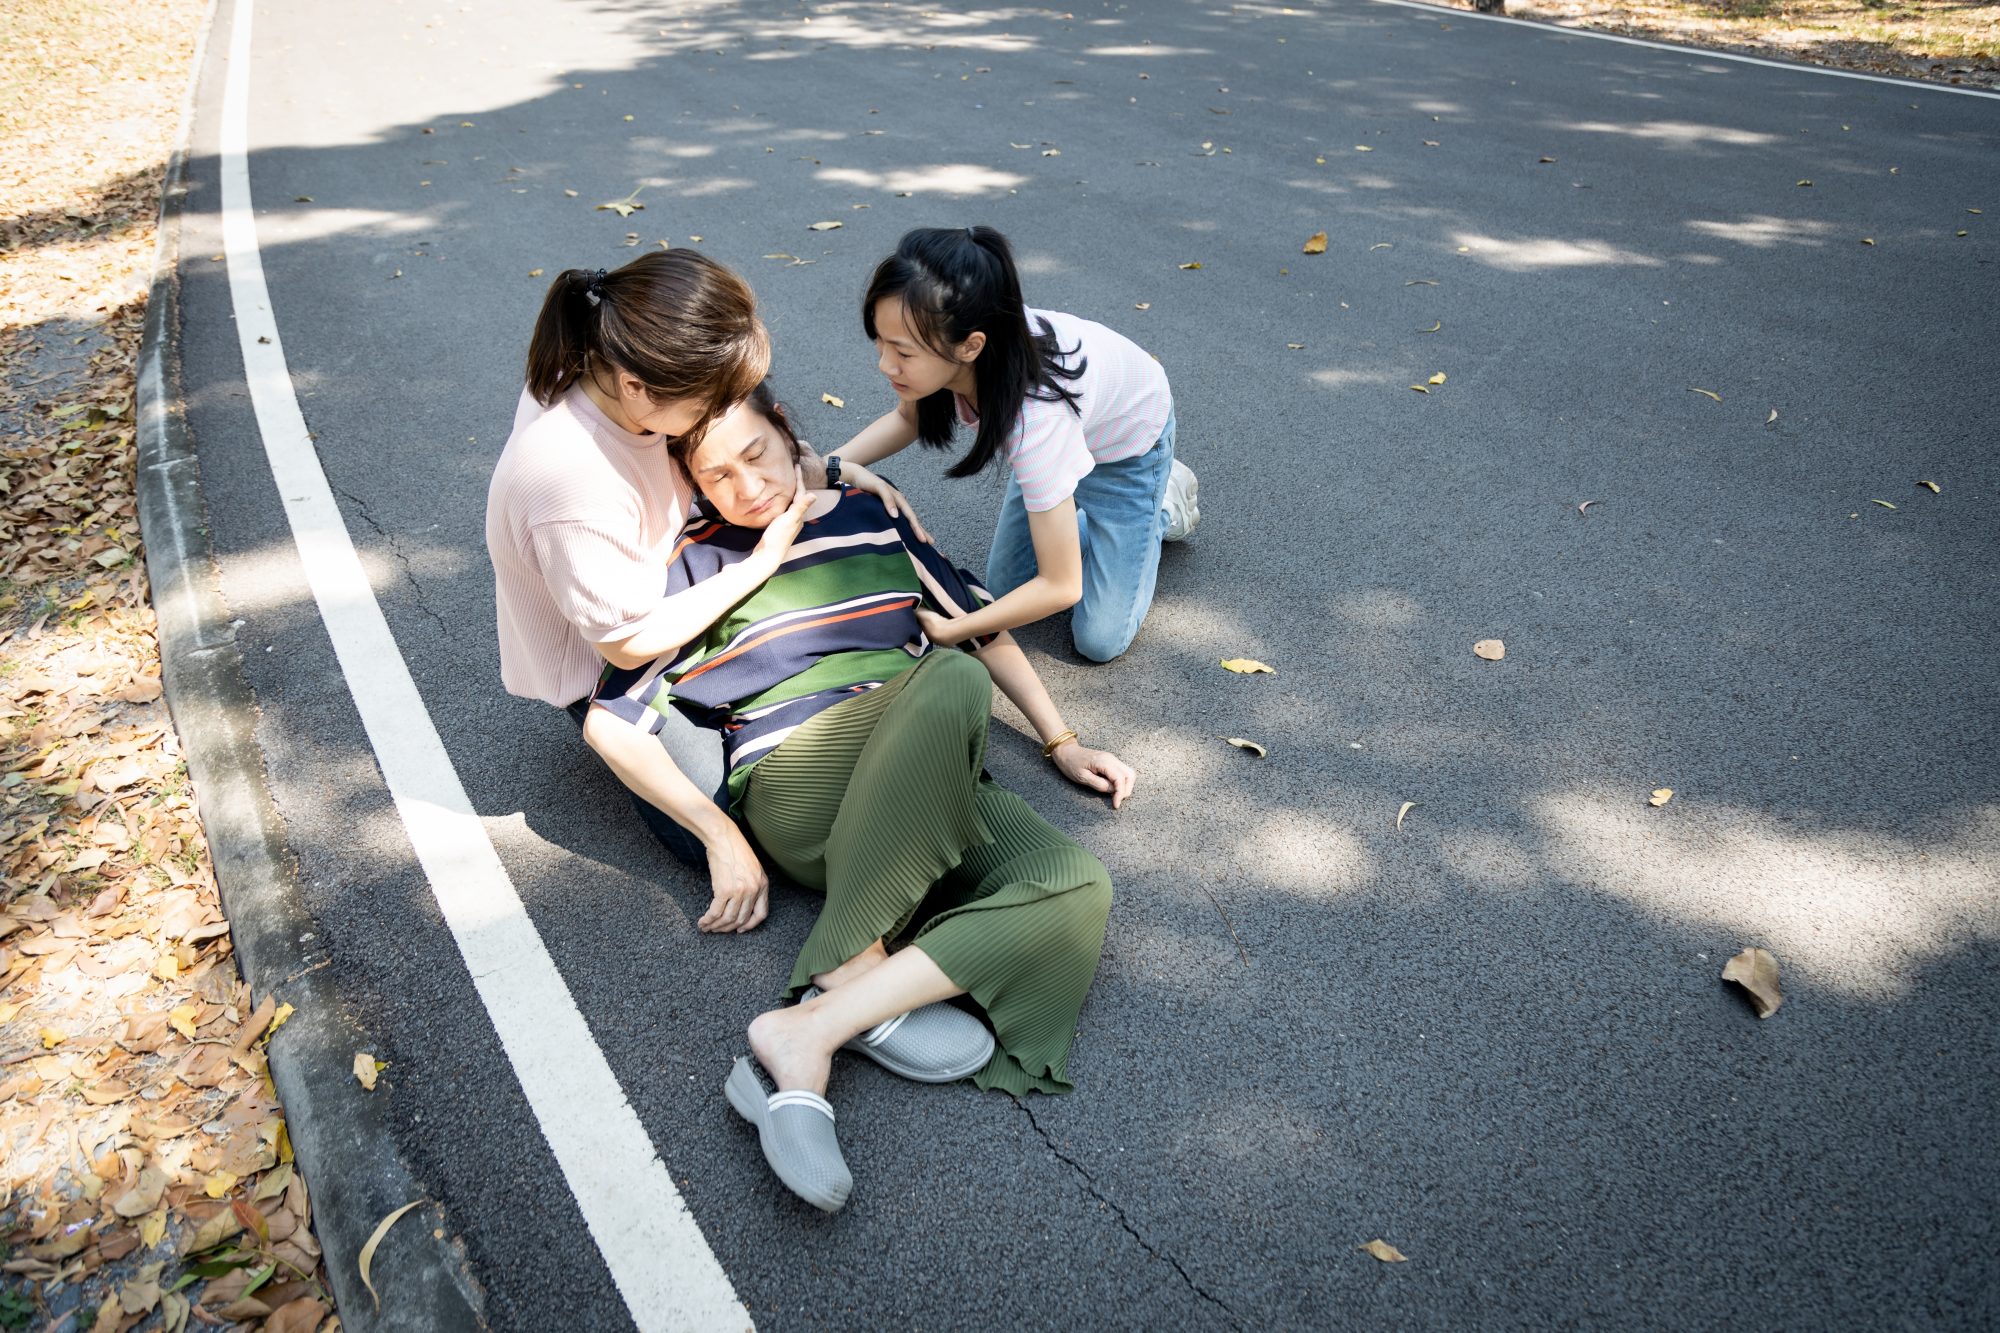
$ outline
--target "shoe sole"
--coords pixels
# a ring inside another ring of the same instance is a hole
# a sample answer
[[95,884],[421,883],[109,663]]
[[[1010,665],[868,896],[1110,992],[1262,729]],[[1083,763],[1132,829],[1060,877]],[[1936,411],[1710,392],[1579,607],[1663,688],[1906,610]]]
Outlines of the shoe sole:
[[942,1070],[917,1068],[904,1065],[866,1045],[857,1038],[843,1044],[843,1049],[862,1055],[903,1078],[919,1083],[938,1084],[953,1082],[970,1076],[986,1066],[991,1060],[996,1045],[990,1039],[983,1053],[974,1061],[969,1061],[962,1066]]

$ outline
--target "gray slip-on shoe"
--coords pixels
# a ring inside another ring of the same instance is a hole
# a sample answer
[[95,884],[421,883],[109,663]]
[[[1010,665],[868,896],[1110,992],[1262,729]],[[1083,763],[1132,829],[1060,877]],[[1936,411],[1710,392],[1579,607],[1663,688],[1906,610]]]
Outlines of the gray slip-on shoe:
[[801,1199],[828,1213],[840,1210],[850,1194],[853,1180],[836,1139],[834,1110],[822,1096],[802,1089],[767,1094],[748,1057],[737,1057],[724,1086],[731,1107],[758,1129],[765,1158],[778,1178]]
[[[843,1048],[863,1055],[904,1078],[923,1083],[946,1083],[969,1077],[990,1062],[996,1045],[993,1034],[976,1017],[942,1000],[899,1015],[845,1042]],[[800,1004],[822,992],[816,985],[801,993]]]

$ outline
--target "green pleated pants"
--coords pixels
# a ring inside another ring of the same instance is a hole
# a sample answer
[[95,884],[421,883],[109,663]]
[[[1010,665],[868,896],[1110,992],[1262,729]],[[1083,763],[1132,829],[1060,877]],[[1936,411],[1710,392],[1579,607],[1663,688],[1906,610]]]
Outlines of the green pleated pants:
[[1066,1064],[1077,1020],[1101,952],[1111,896],[1110,879],[1099,860],[1046,822],[1017,796],[983,775],[992,683],[983,665],[960,651],[938,651],[896,679],[814,716],[753,768],[743,803],[745,819],[761,848],[798,884],[824,892],[826,900],[789,979],[793,994],[881,939],[892,943],[907,930],[937,966],[983,1010],[996,1035],[996,1055],[974,1078],[979,1087],[1014,1093],[1068,1091]]

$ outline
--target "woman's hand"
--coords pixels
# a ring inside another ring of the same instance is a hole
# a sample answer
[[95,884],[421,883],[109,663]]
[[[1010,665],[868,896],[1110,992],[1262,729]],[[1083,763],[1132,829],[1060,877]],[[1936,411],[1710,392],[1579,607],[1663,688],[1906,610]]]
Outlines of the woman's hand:
[[707,847],[712,893],[711,907],[697,923],[701,931],[711,933],[742,933],[760,924],[768,914],[769,883],[767,875],[742,832],[732,822],[728,832],[711,841]]
[[843,458],[842,483],[875,496],[881,500],[891,517],[902,516],[907,517],[917,536],[926,543],[932,543],[932,539],[901,492],[860,464],[848,462]]
[[1067,779],[1080,786],[1110,794],[1113,808],[1117,809],[1132,790],[1136,779],[1135,770],[1111,753],[1087,748],[1073,741],[1059,747],[1050,758]]
[[948,618],[925,607],[920,606],[915,609],[915,614],[926,637],[934,644],[941,647],[950,647],[962,642],[965,636],[955,628],[961,621]]
[[814,499],[813,491],[807,486],[803,467],[795,466],[796,488],[792,502],[764,530],[753,553],[766,579],[775,573],[801,530]]

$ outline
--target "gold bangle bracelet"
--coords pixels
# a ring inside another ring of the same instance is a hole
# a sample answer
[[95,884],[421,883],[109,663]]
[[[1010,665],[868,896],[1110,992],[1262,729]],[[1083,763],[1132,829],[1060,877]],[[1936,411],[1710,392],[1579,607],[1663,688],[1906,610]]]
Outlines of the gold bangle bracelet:
[[1043,746],[1043,754],[1045,759],[1052,759],[1054,752],[1065,744],[1079,740],[1077,732],[1073,729],[1066,729],[1050,740]]

